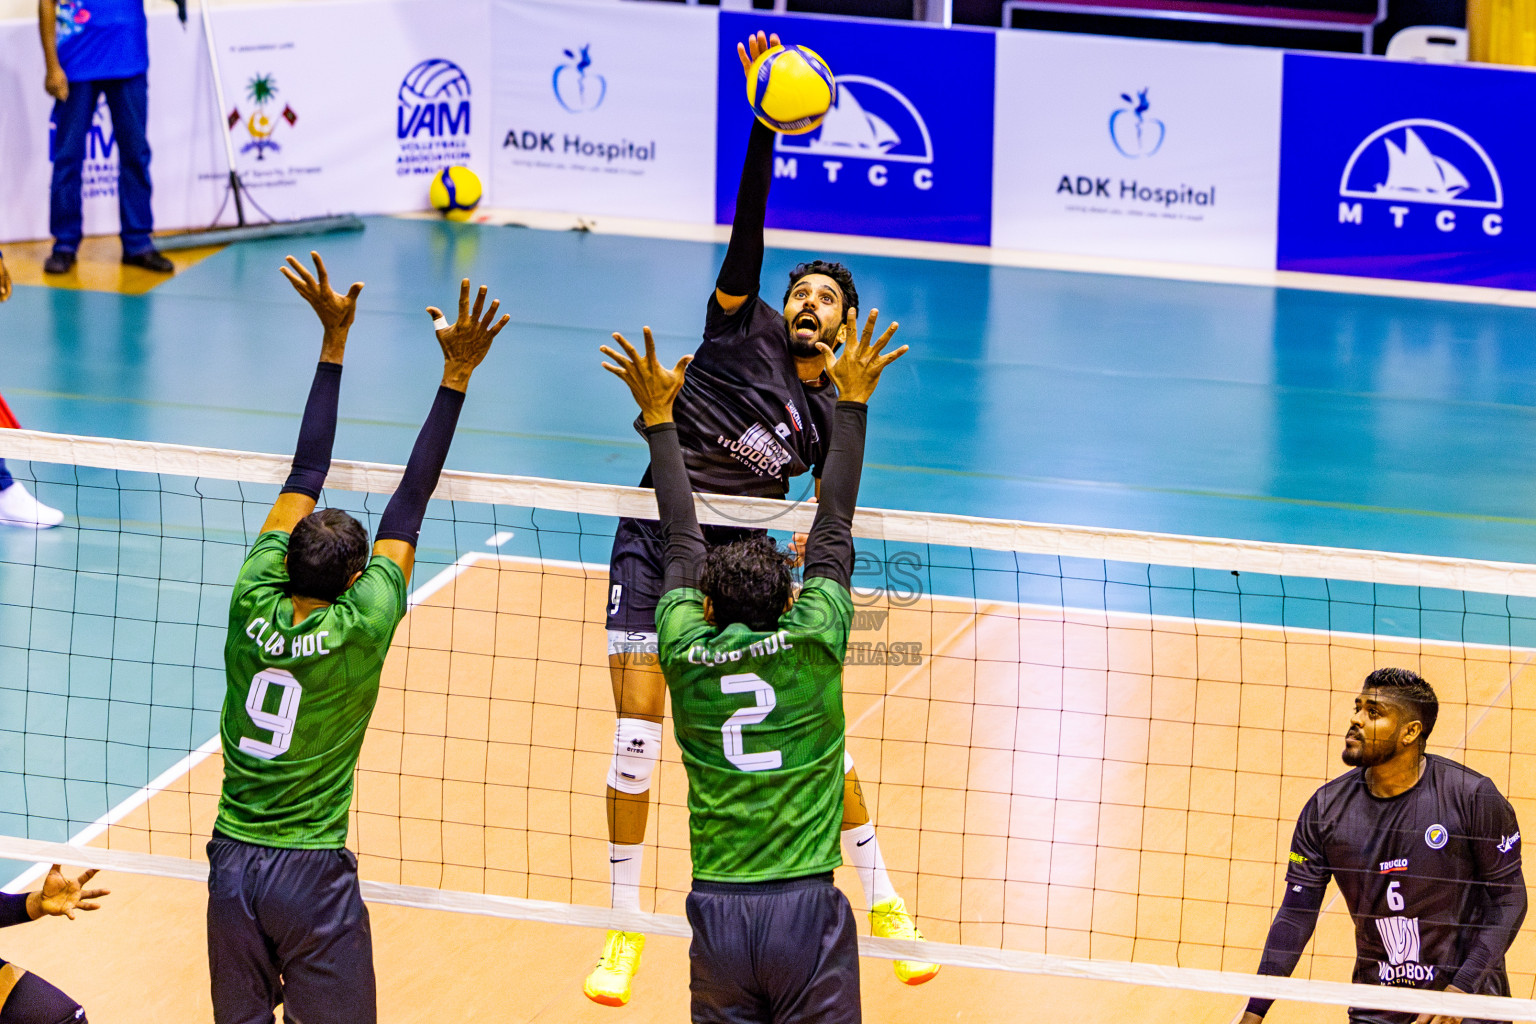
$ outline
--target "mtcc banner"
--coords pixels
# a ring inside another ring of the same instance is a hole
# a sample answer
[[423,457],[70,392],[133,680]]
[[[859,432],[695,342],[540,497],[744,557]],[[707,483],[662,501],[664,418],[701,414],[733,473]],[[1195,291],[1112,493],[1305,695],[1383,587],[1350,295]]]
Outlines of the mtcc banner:
[[719,16],[719,153],[716,200],[716,222],[730,223],[752,116],[735,47],[753,31],[779,32],[786,43],[807,45],[827,60],[839,83],[834,105],[819,128],[802,135],[780,135],[775,139],[774,177],[767,221],[770,227],[986,245],[991,243],[993,93],[996,44],[991,32],[724,13]]
[[1536,208],[1529,182],[1536,141],[1521,119],[1510,115],[1536,102],[1536,78],[1525,72],[1290,55],[1286,56],[1278,259],[1279,269],[1536,289],[1536,256],[1531,229]]

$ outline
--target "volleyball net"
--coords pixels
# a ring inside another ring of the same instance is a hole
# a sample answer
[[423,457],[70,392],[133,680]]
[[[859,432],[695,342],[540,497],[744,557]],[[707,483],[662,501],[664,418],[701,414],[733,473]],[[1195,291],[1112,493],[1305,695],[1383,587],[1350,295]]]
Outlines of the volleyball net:
[[[893,880],[929,940],[921,945],[863,937],[865,954],[1220,993],[1507,1019],[1536,1019],[1536,951],[1526,929],[1507,958],[1515,1000],[1348,985],[1355,954],[1353,926],[1335,892],[1293,980],[1253,975],[1276,906],[1295,817],[1317,787],[1340,772],[1341,737],[1364,675],[1382,665],[1415,668],[1435,685],[1442,707],[1429,747],[1491,777],[1527,821],[1536,807],[1536,566],[861,509],[856,519],[855,617],[844,676],[849,745]],[[642,901],[654,914],[610,911],[604,796],[615,721],[604,630],[608,553],[618,516],[655,517],[654,496],[642,489],[445,471],[422,532],[408,613],[396,634],[358,770],[350,833],[369,900],[541,921],[686,936],[681,907],[690,883],[685,777],[669,734],[653,782]],[[67,512],[53,531],[0,530],[0,850],[24,885],[33,862],[57,860],[175,878],[201,879],[222,775],[217,735],[228,602],[237,571],[289,469],[288,457],[0,429],[0,456],[40,499]],[[375,528],[400,468],[335,461],[322,500]],[[814,509],[780,501],[700,497],[700,520],[790,533],[808,528]],[[858,907],[862,891],[846,866],[837,879]]]

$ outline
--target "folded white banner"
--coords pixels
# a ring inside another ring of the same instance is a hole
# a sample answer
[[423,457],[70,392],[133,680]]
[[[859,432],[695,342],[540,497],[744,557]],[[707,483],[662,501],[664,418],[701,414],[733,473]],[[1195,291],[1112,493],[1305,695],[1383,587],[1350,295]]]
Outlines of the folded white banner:
[[714,219],[717,10],[710,8],[497,0],[494,11],[496,44],[493,201],[497,206],[711,224]]
[[993,245],[1007,248],[1272,269],[1275,258],[1282,55],[1280,51],[1025,32],[998,33]]

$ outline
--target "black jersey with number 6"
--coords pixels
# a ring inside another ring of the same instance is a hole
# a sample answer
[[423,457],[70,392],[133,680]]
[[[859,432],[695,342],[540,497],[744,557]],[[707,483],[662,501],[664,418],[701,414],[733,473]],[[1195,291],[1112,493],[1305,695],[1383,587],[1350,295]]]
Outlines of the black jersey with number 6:
[[[1488,778],[1456,762],[1428,754],[1423,775],[1413,788],[1392,798],[1372,796],[1360,767],[1320,787],[1302,811],[1294,834],[1286,878],[1287,886],[1324,887],[1331,875],[1336,881],[1355,924],[1357,956],[1353,980],[1357,983],[1392,985],[1441,990],[1452,984],[1483,994],[1510,994],[1502,955],[1475,979],[1457,978],[1480,931],[1492,891],[1523,886],[1518,824],[1513,809]],[[1351,1009],[1351,1021],[1397,1024],[1415,1019],[1413,1014]]]

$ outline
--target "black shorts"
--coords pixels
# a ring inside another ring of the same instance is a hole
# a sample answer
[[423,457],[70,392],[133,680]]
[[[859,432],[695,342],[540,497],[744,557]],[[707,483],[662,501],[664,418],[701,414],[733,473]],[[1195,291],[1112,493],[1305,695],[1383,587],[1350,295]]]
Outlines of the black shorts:
[[690,948],[691,1020],[697,1024],[861,1024],[859,964],[856,929],[850,905],[828,873],[783,881],[743,884],[695,881],[686,900],[686,916],[694,932]]
[[84,1009],[67,995],[43,979],[12,964],[0,960],[0,1013],[0,1024],[85,1024],[86,1018]]
[[[655,610],[660,598],[664,572],[664,546],[658,521],[621,518],[617,528],[610,560],[610,586],[606,615],[606,628],[611,631],[656,633]],[[707,545],[718,546],[767,531],[745,528],[707,525],[702,528]]]
[[369,917],[360,895],[356,857],[347,849],[300,850],[263,847],[216,835],[207,846],[209,862],[208,947],[215,1024],[270,1024],[274,1007],[283,1003],[285,1020],[296,1024],[375,1024],[378,1015]]

